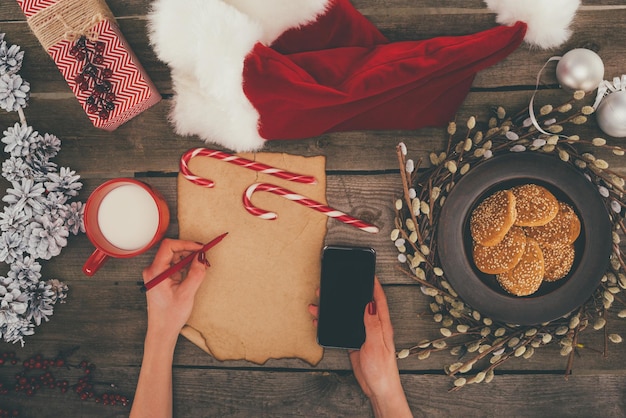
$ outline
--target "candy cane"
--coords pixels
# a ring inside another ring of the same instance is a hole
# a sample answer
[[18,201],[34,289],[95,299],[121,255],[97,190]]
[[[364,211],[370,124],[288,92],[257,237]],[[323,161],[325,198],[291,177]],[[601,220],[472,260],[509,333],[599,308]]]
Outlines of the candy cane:
[[365,222],[311,199],[297,194],[281,187],[265,183],[255,183],[248,187],[243,197],[243,202],[244,206],[249,213],[262,219],[272,220],[277,218],[277,214],[255,207],[250,200],[255,191],[267,191],[279,195],[320,212],[331,218],[335,218],[340,221],[358,228],[366,232],[373,233],[379,233],[379,228],[371,224]]
[[266,174],[272,175],[284,179],[300,183],[311,184],[316,184],[316,180],[313,176],[309,176],[293,173],[257,162],[253,161],[220,151],[204,148],[195,148],[188,151],[181,157],[180,164],[180,171],[186,179],[197,185],[210,188],[214,187],[214,181],[193,174],[189,169],[188,164],[191,159],[197,156],[205,156],[218,159],[224,161],[246,168]]

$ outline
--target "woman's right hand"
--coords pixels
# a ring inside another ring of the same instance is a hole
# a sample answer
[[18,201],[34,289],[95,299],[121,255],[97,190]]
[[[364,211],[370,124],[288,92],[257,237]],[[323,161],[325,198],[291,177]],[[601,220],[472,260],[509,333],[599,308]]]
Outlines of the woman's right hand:
[[[412,417],[401,383],[397,364],[393,334],[393,328],[391,322],[386,298],[382,287],[377,278],[375,279],[373,301],[368,304],[364,313],[364,322],[366,333],[366,339],[360,350],[355,350],[348,352],[356,379],[365,394],[370,400],[376,417]],[[317,305],[309,305],[309,312],[315,317],[314,321],[316,325],[319,310]]]
[[382,287],[376,277],[374,287],[374,300],[368,304],[364,314],[364,321],[366,332],[366,339],[360,350],[351,351],[349,355],[356,378],[363,391],[370,400],[376,416],[408,417],[412,417],[401,383],[397,363],[392,324],[390,318],[387,301]]

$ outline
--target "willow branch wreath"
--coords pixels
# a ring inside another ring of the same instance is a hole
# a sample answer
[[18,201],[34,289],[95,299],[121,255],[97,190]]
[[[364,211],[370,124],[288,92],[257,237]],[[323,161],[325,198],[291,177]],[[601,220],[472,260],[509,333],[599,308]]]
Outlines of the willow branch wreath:
[[[512,358],[528,359],[540,348],[556,343],[560,348],[560,355],[566,357],[566,376],[571,373],[576,351],[585,348],[606,354],[609,343],[622,343],[622,336],[607,331],[608,310],[616,311],[618,318],[626,318],[626,266],[624,253],[620,247],[620,235],[626,231],[623,214],[626,203],[624,194],[625,176],[611,169],[607,161],[593,155],[601,148],[621,157],[626,153],[621,147],[608,145],[606,139],[599,137],[584,141],[577,135],[564,135],[565,129],[585,124],[594,111],[594,107],[584,104],[585,93],[577,90],[568,101],[558,106],[545,105],[540,110],[536,120],[547,134],[538,131],[528,116],[528,108],[510,117],[502,106],[493,108],[493,115],[486,123],[479,123],[472,115],[461,130],[454,121],[448,127],[449,140],[446,150],[430,153],[430,167],[419,171],[421,162],[407,158],[408,150],[403,142],[396,149],[404,194],[395,201],[395,226],[390,237],[398,250],[399,269],[421,285],[422,293],[431,298],[429,314],[440,327],[440,335],[417,343],[398,352],[398,359],[414,356],[422,360],[437,352],[447,351],[456,359],[443,367],[445,372],[454,379],[451,390],[456,390],[468,384],[493,381],[495,369]],[[441,265],[436,241],[439,215],[447,196],[461,177],[483,162],[497,155],[512,152],[535,152],[551,155],[577,168],[597,187],[607,209],[613,228],[612,234],[613,246],[609,267],[592,296],[580,307],[564,317],[535,326],[522,326],[498,322],[467,305],[452,288]],[[604,331],[604,346],[599,351],[579,344],[579,335],[586,330]]]

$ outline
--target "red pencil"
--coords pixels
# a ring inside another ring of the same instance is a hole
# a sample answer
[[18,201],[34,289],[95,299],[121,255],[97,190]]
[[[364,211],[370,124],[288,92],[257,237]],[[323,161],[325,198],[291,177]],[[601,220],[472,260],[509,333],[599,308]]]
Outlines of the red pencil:
[[219,243],[228,233],[227,232],[220,235],[209,242],[203,246],[200,250],[196,251],[189,255],[184,258],[177,263],[173,265],[157,276],[146,283],[141,287],[141,291],[145,292],[151,289],[160,283],[164,280],[180,270],[191,263],[193,260],[199,253],[207,251]]

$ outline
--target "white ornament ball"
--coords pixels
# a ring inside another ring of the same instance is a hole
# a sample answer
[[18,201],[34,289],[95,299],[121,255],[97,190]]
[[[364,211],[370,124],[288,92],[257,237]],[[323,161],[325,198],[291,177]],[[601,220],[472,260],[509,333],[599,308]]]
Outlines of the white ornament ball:
[[571,50],[565,54],[559,61],[556,68],[556,76],[562,87],[574,91],[582,90],[588,92],[595,90],[604,79],[604,65],[600,57],[594,52],[585,48],[577,48]]
[[602,99],[595,113],[598,125],[603,132],[613,137],[626,137],[626,91],[618,91],[610,94]]

